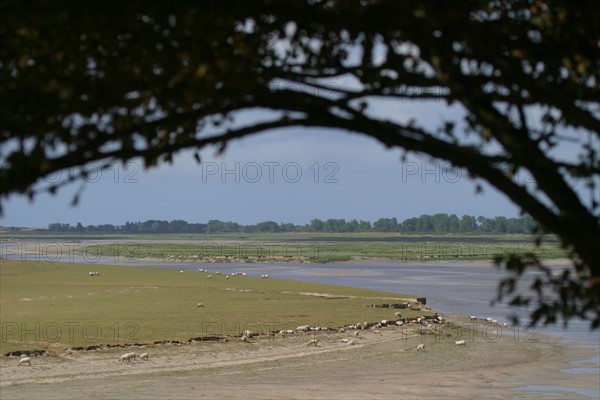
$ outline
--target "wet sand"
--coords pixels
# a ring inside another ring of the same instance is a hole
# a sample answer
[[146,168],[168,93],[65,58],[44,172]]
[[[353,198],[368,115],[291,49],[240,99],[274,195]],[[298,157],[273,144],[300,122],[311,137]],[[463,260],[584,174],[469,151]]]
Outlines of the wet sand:
[[[457,346],[441,325],[433,334],[422,335],[397,327],[382,328],[380,335],[371,330],[361,331],[358,339],[351,332],[318,333],[318,347],[306,346],[313,334],[295,334],[284,337],[261,336],[245,343],[233,337],[227,343],[205,342],[181,346],[157,346],[134,350],[138,353],[147,352],[151,355],[148,361],[137,360],[132,363],[119,363],[118,357],[129,350],[122,349],[80,352],[52,357],[32,358],[32,366],[17,366],[18,357],[0,357],[0,399],[79,399],[83,398],[114,399],[198,399],[323,399],[474,398],[590,399],[573,391],[517,390],[526,386],[561,386],[578,390],[597,390],[600,382],[588,375],[564,374],[559,370],[572,367],[568,362],[589,356],[589,349],[559,345],[557,339],[540,335],[537,342],[507,335],[499,339],[476,335],[471,339],[468,335],[466,346]],[[467,320],[462,316],[451,316],[452,321],[465,324]],[[354,338],[355,346],[343,343],[342,338]],[[416,352],[418,343],[425,343],[425,351]],[[485,329],[486,325],[481,323],[475,329]]]

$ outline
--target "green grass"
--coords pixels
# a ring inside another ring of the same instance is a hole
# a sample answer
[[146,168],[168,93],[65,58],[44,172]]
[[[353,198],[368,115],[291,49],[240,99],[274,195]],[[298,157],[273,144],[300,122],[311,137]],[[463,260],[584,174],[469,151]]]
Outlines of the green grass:
[[[334,327],[364,321],[371,322],[393,318],[393,310],[366,307],[371,304],[400,302],[393,300],[382,300],[381,297],[400,298],[404,295],[348,287],[236,276],[228,279],[221,275],[215,275],[210,279],[203,273],[190,271],[182,274],[178,271],[130,266],[108,266],[67,263],[45,263],[6,261],[0,263],[0,319],[2,323],[1,353],[21,349],[41,349],[50,342],[57,342],[69,347],[116,343],[150,342],[156,340],[182,340],[208,334],[236,334],[247,328],[252,330],[291,329],[304,324]],[[336,296],[332,298],[304,295],[299,293],[324,293]],[[403,310],[403,316],[420,315],[425,312]],[[88,271],[100,271],[100,277],[90,277]],[[195,307],[200,301],[206,306],[202,310]]]
[[98,254],[134,258],[152,258],[170,261],[229,262],[306,262],[321,263],[345,261],[356,259],[382,259],[406,261],[438,261],[442,260],[453,261],[492,261],[495,255],[500,254],[533,252],[543,259],[564,258],[568,254],[553,243],[545,243],[538,247],[526,241],[444,241],[434,240],[386,242],[371,241],[367,242],[298,242],[294,243],[284,242],[232,242],[204,241],[200,240],[196,243],[141,243],[125,247],[121,244],[98,245],[89,248]]
[[[410,235],[395,233],[290,233],[274,234],[260,233],[248,234],[238,233],[224,234],[114,235],[59,234],[47,232],[40,234],[36,233],[4,235],[3,240],[20,239],[39,239],[74,242],[73,246],[78,247],[77,240],[84,240],[88,245],[88,251],[107,256],[131,257],[136,259],[153,258],[174,261],[225,262],[307,262],[316,263],[337,262],[361,259],[381,259],[407,261],[491,261],[495,255],[500,254],[533,252],[543,259],[567,258],[568,254],[560,245],[556,237],[549,235],[544,237],[541,246],[533,246],[534,237],[530,235]],[[89,245],[93,240],[113,241],[113,244]],[[134,241],[142,242],[130,245],[126,244]]]

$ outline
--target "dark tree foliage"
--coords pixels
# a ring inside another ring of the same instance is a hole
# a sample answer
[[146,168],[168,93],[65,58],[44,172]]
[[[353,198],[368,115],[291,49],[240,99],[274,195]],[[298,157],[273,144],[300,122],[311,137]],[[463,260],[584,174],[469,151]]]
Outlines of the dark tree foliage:
[[[477,217],[481,225],[475,224],[467,228],[451,223],[459,220],[455,215],[437,214],[433,216],[423,215],[417,218],[410,218],[402,222],[398,223],[395,218],[380,218],[373,225],[368,221],[363,221],[339,219],[329,219],[325,221],[315,219],[306,225],[297,225],[290,223],[279,223],[272,221],[266,221],[253,225],[243,225],[233,222],[225,222],[217,220],[211,220],[208,225],[201,223],[190,223],[180,220],[166,221],[148,220],[144,222],[127,222],[122,226],[115,226],[111,224],[91,225],[84,227],[79,223],[75,226],[65,223],[51,223],[48,227],[49,231],[56,232],[113,233],[113,232],[134,233],[208,233],[245,232],[249,233],[304,232],[337,232],[341,233],[362,232],[392,232],[413,233],[456,234],[460,233],[529,234],[534,230],[535,224],[530,217],[514,218],[497,217],[493,218]],[[422,221],[428,221],[434,219],[435,226],[424,230]],[[462,219],[475,221],[474,217],[466,215]]]
[[[178,151],[216,145],[223,151],[229,141],[261,132],[300,126],[342,130],[373,137],[385,145],[444,160],[498,189],[548,231],[556,234],[571,253],[573,269],[557,278],[549,276],[532,287],[540,296],[519,301],[536,301],[535,319],[553,322],[557,316],[588,318],[596,328],[600,325],[600,238],[598,178],[600,174],[599,139],[599,3],[595,1],[464,1],[364,1],[308,0],[303,1],[103,2],[0,1],[0,82],[1,194],[24,193],[33,196],[37,191],[58,189],[41,185],[38,180],[57,171],[76,168],[84,177],[86,162],[105,163],[143,158],[147,167],[170,160]],[[420,121],[402,119],[401,101],[426,101],[451,104],[462,112],[462,117],[440,121],[435,129]],[[544,267],[534,257],[497,260],[514,272],[514,281],[501,286],[501,294],[509,294],[524,270]],[[377,104],[398,104],[398,117],[378,117]],[[261,120],[239,122],[239,110],[263,110]],[[528,185],[511,178],[526,172],[533,183]]]

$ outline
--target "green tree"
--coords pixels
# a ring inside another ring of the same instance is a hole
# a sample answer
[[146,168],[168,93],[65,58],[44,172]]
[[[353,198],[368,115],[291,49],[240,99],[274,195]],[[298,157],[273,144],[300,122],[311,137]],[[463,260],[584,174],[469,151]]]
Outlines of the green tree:
[[[447,1],[359,1],[320,0],[285,2],[270,1],[145,2],[137,1],[114,4],[91,0],[81,3],[6,0],[0,3],[3,22],[0,26],[0,95],[1,195],[55,191],[60,184],[37,182],[50,174],[68,169],[84,179],[90,161],[108,168],[117,160],[124,162],[140,157],[148,167],[170,160],[177,151],[216,145],[223,151],[229,141],[269,130],[303,126],[351,131],[376,139],[384,145],[441,159],[498,189],[547,231],[556,234],[571,253],[573,269],[557,278],[532,255],[501,258],[496,260],[515,274],[501,286],[501,294],[510,295],[524,270],[533,267],[545,272],[532,287],[535,297],[515,297],[514,302],[535,302],[533,318],[553,322],[559,316],[589,318],[595,327],[600,326],[600,202],[597,181],[600,174],[598,73],[600,68],[597,1],[528,0],[451,2]],[[436,128],[417,121],[377,117],[377,105],[390,100],[444,102],[461,110],[461,117],[443,118]],[[247,125],[230,123],[238,110],[272,110],[266,118]],[[535,185],[515,179],[525,173]],[[571,158],[556,150],[568,146]],[[576,189],[587,185],[588,194]],[[423,229],[434,229],[428,220]]]

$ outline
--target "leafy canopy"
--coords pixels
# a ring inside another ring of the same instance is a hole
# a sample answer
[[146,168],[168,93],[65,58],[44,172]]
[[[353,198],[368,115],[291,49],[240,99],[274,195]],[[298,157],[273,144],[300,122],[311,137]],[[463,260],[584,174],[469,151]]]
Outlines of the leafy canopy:
[[[0,29],[0,93],[1,195],[55,191],[57,187],[39,185],[39,178],[73,167],[84,177],[86,163],[101,162],[108,167],[116,160],[126,161],[140,157],[148,167],[171,159],[178,151],[216,145],[223,151],[229,141],[261,132],[298,126],[342,130],[373,137],[385,145],[447,161],[496,187],[549,232],[557,234],[572,256],[573,268],[556,278],[535,257],[498,259],[515,274],[501,286],[500,295],[510,293],[527,267],[533,265],[546,273],[533,284],[538,295],[535,318],[553,322],[559,316],[589,318],[597,328],[600,324],[600,241],[599,204],[600,146],[598,81],[600,34],[597,1],[472,1],[459,3],[447,1],[285,1],[127,2],[24,2],[1,1],[0,10],[5,17]],[[454,107],[461,117],[444,119],[433,128],[421,121],[404,118],[402,103],[426,100]],[[524,170],[535,180],[531,186],[510,178]],[[384,117],[377,112],[382,103],[398,112]],[[244,110],[258,116],[251,123],[238,118]],[[516,297],[514,303],[534,300]]]

